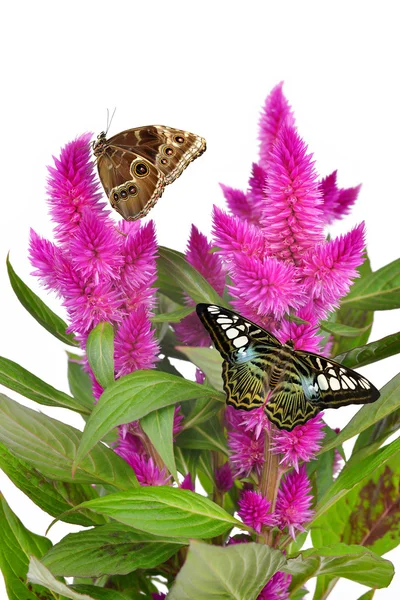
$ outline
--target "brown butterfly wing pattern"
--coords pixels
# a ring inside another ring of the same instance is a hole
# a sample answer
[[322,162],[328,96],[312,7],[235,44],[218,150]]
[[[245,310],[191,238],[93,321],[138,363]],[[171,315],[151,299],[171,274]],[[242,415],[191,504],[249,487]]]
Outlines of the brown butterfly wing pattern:
[[163,126],[147,126],[124,131],[107,140],[104,133],[100,134],[97,141],[94,145],[94,153],[97,158],[99,176],[112,206],[127,220],[135,220],[146,215],[161,196],[166,185],[172,183],[194,159],[201,155],[206,150],[206,143],[204,139],[192,133]]

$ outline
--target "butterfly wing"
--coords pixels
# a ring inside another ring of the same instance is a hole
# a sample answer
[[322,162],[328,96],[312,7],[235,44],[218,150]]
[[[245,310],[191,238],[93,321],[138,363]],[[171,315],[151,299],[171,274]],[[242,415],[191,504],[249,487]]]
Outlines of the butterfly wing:
[[[184,131],[162,126],[147,126],[124,131],[103,142],[102,150],[97,159],[99,176],[112,206],[127,220],[134,220],[146,215],[160,197],[166,185],[173,182],[193,160],[205,151],[206,147],[205,140],[199,136]],[[138,171],[139,165],[144,174]]]
[[274,353],[282,344],[271,334],[252,322],[225,308],[214,305],[198,304],[196,310],[201,321],[209,333],[216,348],[223,358],[222,373],[224,388],[227,395],[227,403],[239,409],[250,410],[262,406],[265,402],[267,392],[269,388],[269,376]]

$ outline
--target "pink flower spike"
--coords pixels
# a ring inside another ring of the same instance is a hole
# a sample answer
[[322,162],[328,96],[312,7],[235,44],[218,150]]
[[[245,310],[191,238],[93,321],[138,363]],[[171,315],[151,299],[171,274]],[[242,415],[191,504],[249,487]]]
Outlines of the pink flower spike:
[[61,255],[62,251],[52,243],[47,240],[42,238],[32,229],[30,231],[30,260],[32,265],[36,270],[32,272],[32,275],[39,277],[44,287],[53,291],[59,292],[59,283],[57,265],[57,260],[61,260]]
[[82,213],[79,225],[71,236],[68,247],[71,254],[73,265],[82,272],[83,277],[89,277],[93,276],[96,282],[101,277],[117,278],[119,274],[119,270],[123,263],[123,259],[119,250],[119,242],[114,225],[104,220],[99,219],[97,215],[86,209]]
[[216,486],[218,490],[224,493],[228,492],[232,487],[234,483],[232,472],[228,461],[225,464],[215,470],[215,480]]
[[308,462],[315,458],[316,454],[321,447],[320,443],[324,436],[323,428],[324,424],[322,419],[323,413],[321,413],[304,424],[296,427],[290,432],[273,428],[272,453],[283,455],[280,462],[286,467],[294,467],[297,472],[299,472],[299,461]]
[[353,279],[359,276],[356,269],[364,260],[363,256],[365,244],[365,224],[361,223],[348,233],[332,240],[317,245],[305,255],[302,266],[305,286],[310,296],[319,302],[319,316],[323,316],[323,311],[328,312],[338,306],[340,298],[347,294]]
[[299,472],[293,471],[286,475],[282,481],[278,491],[275,514],[278,520],[278,525],[281,529],[288,527],[289,532],[293,539],[295,539],[295,530],[304,531],[303,524],[310,520],[313,516],[313,512],[310,508],[312,501],[312,496],[310,495],[311,487],[309,480],[308,480],[305,466],[303,465],[299,470]]
[[190,346],[207,347],[211,345],[211,339],[195,312],[185,317],[178,323],[174,324],[174,328],[177,338],[180,343]]
[[185,489],[195,492],[195,487],[190,473],[188,473],[184,478],[179,487],[182,489]]
[[134,471],[139,482],[143,486],[160,486],[167,485],[171,477],[167,472],[165,467],[160,471],[158,467],[155,464],[152,458],[147,459],[144,455],[136,454],[132,455],[130,463]]
[[259,229],[247,221],[243,221],[237,217],[230,216],[214,205],[213,216],[213,231],[215,243],[221,250],[221,254],[230,259],[234,254],[239,253],[249,256],[264,256],[265,252],[265,241],[263,235]]
[[121,281],[124,289],[129,297],[133,291],[136,291],[141,288],[148,288],[153,284],[156,278],[156,262],[157,246],[155,228],[153,220],[138,228],[132,228],[123,241],[122,252],[124,263],[121,272]]
[[247,202],[251,207],[252,215],[250,219],[251,222],[258,226],[262,215],[264,205],[266,201],[266,195],[265,190],[267,177],[267,173],[263,167],[256,163],[253,163],[251,176],[249,180],[249,186],[247,194]]
[[250,432],[254,435],[255,439],[259,438],[261,434],[265,429],[269,430],[270,426],[270,422],[265,412],[264,407],[261,407],[248,412],[243,415],[242,420],[240,424],[246,432]]
[[276,140],[280,130],[283,125],[287,125],[293,127],[295,122],[292,110],[282,91],[283,83],[281,82],[271,91],[266,100],[261,115],[259,123],[260,155],[261,162],[264,166],[268,164],[271,150]]
[[127,316],[122,322],[115,336],[115,367],[117,377],[127,374],[140,369],[150,369],[154,367],[159,349],[151,324],[145,309],[141,307]]
[[270,507],[270,502],[257,491],[245,490],[242,494],[238,502],[239,509],[238,514],[244,524],[254,529],[257,533],[261,533],[262,526],[266,525],[272,527],[276,524],[276,520],[275,516],[269,513]]
[[277,571],[278,572],[273,575],[261,592],[257,598],[257,600],[288,600],[290,596],[289,588],[292,578],[293,577],[289,574]]
[[233,472],[235,476],[249,476],[253,468],[259,475],[264,461],[264,440],[262,437],[257,440],[243,432],[230,432],[228,435],[228,445],[231,451],[230,460]]
[[321,205],[322,201],[320,188],[314,168],[311,155],[307,153],[307,146],[292,127],[283,126],[280,131],[276,143],[271,151],[266,191],[269,202],[265,204],[262,225],[268,248],[270,253],[278,258],[299,264],[305,252],[316,244],[324,240],[323,231],[324,220]]
[[117,445],[114,450],[120,456],[133,468],[136,463],[136,457],[140,454],[144,454],[145,451],[140,438],[128,432],[123,438],[119,431],[119,439]]
[[182,429],[182,421],[184,420],[184,416],[181,410],[181,406],[175,406],[174,412],[173,427],[173,436],[174,438],[179,434]]
[[353,188],[341,189],[339,190],[338,201],[337,218],[341,218],[346,215],[350,213],[351,209],[357,198],[359,193],[362,186],[361,184]]
[[48,182],[48,187],[50,210],[53,219],[57,225],[55,230],[56,236],[61,243],[66,243],[79,224],[84,210],[89,209],[95,216],[107,219],[109,214],[104,211],[105,204],[100,202],[99,185],[94,173],[94,164],[90,142],[92,134],[84,134],[66,145],[61,151],[60,158],[54,158],[55,167],[49,167],[50,176]]
[[249,200],[244,192],[240,190],[231,188],[222,184],[219,184],[222,190],[229,209],[231,213],[240,219],[245,220],[251,222],[253,218],[253,210]]
[[356,200],[362,185],[353,188],[339,189],[336,182],[337,176],[337,171],[334,172],[321,180],[320,184],[323,200],[324,221],[329,224],[335,220],[341,218],[350,212],[352,206]]
[[238,254],[234,259],[232,278],[234,285],[228,287],[234,296],[239,297],[256,313],[263,315],[273,314],[275,318],[280,318],[292,308],[298,309],[304,301],[304,294],[295,268],[292,264],[279,261],[273,257],[261,259]]
[[225,275],[220,257],[215,253],[211,253],[212,245],[207,239],[205,235],[200,232],[195,225],[192,225],[191,232],[186,253],[186,258],[191,265],[197,269],[216,291],[220,295],[222,295],[225,287]]

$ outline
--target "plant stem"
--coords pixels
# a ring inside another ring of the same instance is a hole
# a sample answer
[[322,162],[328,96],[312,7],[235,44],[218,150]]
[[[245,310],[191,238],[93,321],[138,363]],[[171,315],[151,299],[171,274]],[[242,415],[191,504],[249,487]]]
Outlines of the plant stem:
[[[273,425],[271,423],[271,428],[269,432],[266,428],[264,431],[264,463],[261,476],[259,489],[261,493],[271,504],[271,512],[275,511],[276,498],[282,473],[279,467],[279,459],[278,455],[273,454],[271,450],[270,444]],[[261,531],[260,535],[257,537],[257,542],[272,545],[272,531],[270,527],[264,526]]]

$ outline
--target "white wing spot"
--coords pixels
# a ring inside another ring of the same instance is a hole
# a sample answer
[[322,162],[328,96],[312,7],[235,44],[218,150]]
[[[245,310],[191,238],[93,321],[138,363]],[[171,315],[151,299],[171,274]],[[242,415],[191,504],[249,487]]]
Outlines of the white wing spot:
[[358,382],[358,383],[363,389],[367,389],[365,385],[364,380],[360,379]]
[[248,340],[247,336],[240,336],[233,341],[233,345],[237,348],[239,348],[247,344]]
[[246,328],[245,329],[245,325],[239,325],[238,324],[237,329],[239,329],[239,330],[244,332]]
[[366,389],[370,389],[370,387],[371,387],[369,382],[367,381],[369,380],[363,379],[362,380],[363,382],[366,388]]
[[356,379],[354,377],[350,377],[350,378],[354,385],[356,387],[358,383]]
[[221,325],[221,328],[224,330],[226,330],[231,327],[231,326],[230,322],[229,324],[225,324]]
[[339,380],[335,377],[331,377],[329,381],[329,384],[332,390],[335,391],[340,390],[340,384]]
[[261,329],[257,329],[255,330],[251,333],[256,334],[261,332]]
[[319,374],[317,378],[317,380],[319,387],[322,391],[325,391],[329,389],[329,387],[327,379],[324,374]]
[[328,373],[334,377],[336,377],[336,373],[334,369],[330,368],[332,369],[329,369]]
[[341,383],[342,390],[343,389],[348,389],[348,386],[344,380],[342,378]]
[[345,382],[350,388],[350,389],[354,390],[356,386],[355,385],[353,381],[346,375],[343,375],[342,378],[343,382]]
[[317,364],[319,369],[323,370],[323,367],[321,361],[319,357],[317,357],[316,360]]
[[212,305],[208,307],[208,311],[212,313],[216,313],[219,312],[220,309],[216,306]]
[[228,339],[232,339],[236,338],[239,334],[238,330],[234,328],[231,328],[226,331],[226,336],[227,334]]
[[227,317],[220,317],[217,319],[217,323],[222,325],[228,323],[228,324],[232,324],[232,320]]

